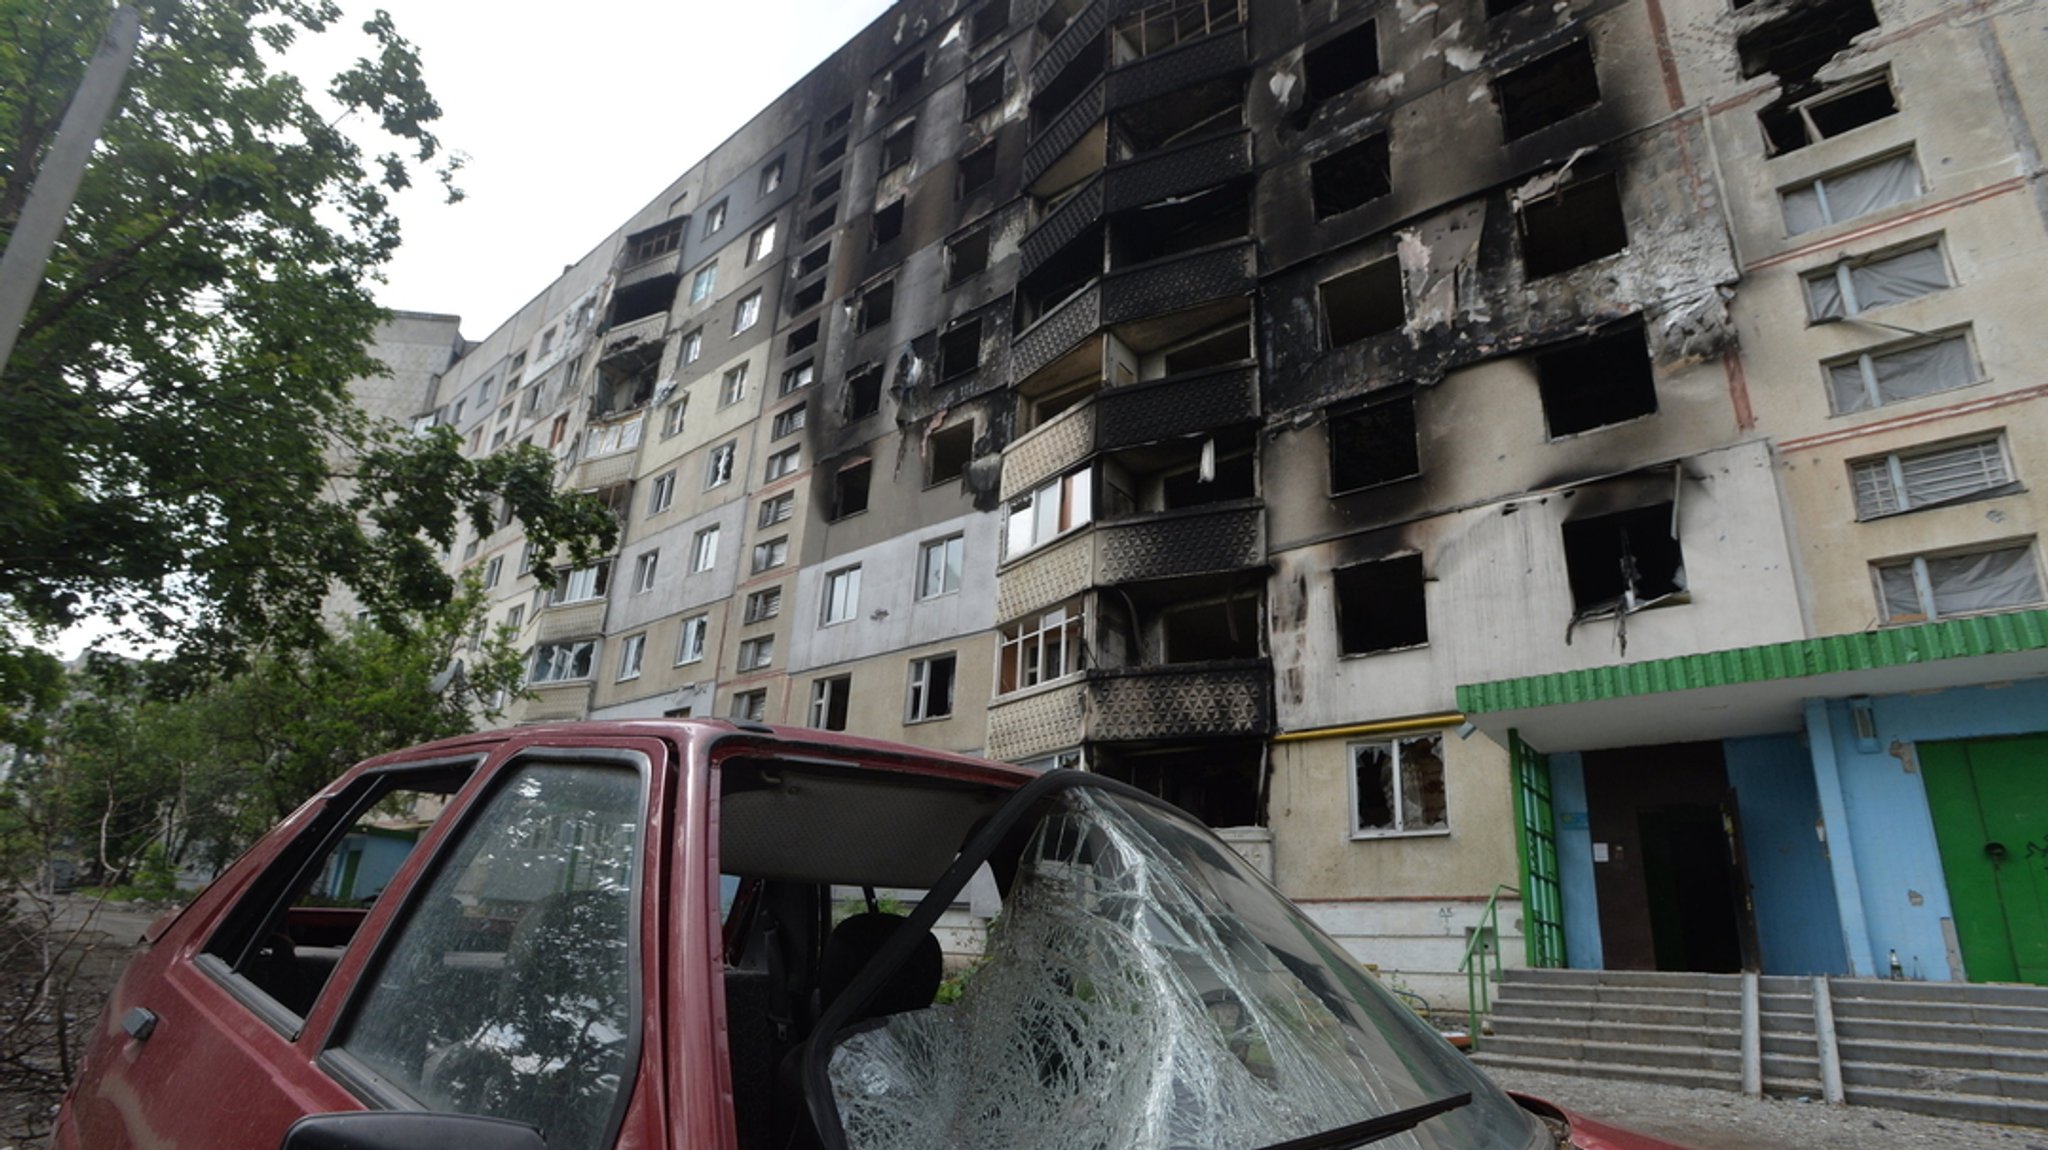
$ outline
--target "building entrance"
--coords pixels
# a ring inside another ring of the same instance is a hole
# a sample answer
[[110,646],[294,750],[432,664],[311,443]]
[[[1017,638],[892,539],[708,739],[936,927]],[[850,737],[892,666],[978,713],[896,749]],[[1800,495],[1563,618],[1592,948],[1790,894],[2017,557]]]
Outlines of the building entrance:
[[1919,744],[1918,752],[1967,977],[1973,982],[2024,982],[2048,986],[2048,735],[2018,738]]

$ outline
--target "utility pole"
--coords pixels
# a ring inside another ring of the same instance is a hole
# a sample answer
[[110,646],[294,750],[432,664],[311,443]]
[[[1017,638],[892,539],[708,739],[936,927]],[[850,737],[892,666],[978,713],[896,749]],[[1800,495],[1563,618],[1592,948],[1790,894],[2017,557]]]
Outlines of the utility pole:
[[113,10],[110,24],[64,116],[58,132],[43,161],[20,218],[0,259],[0,372],[4,372],[55,243],[74,200],[101,129],[119,97],[124,78],[139,41],[140,15],[136,8],[123,3]]

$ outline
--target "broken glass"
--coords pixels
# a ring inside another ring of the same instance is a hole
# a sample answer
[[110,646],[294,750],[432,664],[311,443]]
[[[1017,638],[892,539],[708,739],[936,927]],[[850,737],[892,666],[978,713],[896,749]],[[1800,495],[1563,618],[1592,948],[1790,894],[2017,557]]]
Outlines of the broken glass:
[[828,1062],[832,1093],[850,1150],[934,1150],[965,1145],[997,1150],[1163,1150],[1264,1147],[1471,1093],[1474,1101],[1387,1137],[1383,1144],[1414,1149],[1548,1146],[1539,1127],[1211,835],[1172,812],[1079,783],[1056,795],[1030,834],[982,965],[956,1004],[897,1014],[842,1035]]

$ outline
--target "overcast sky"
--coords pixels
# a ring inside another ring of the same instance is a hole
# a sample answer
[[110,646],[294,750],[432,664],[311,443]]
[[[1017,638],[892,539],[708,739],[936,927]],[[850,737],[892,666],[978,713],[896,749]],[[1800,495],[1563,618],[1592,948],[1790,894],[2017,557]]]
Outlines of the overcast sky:
[[390,11],[400,32],[420,47],[427,81],[445,112],[437,132],[444,145],[471,157],[458,181],[468,199],[448,206],[431,179],[399,199],[404,241],[378,299],[393,309],[457,313],[469,338],[482,338],[705,154],[889,7],[887,0],[586,0],[568,4],[452,2],[448,0],[341,0],[349,20],[293,57],[311,88],[316,66],[331,74],[339,46],[360,55],[364,40],[355,30],[376,7]]

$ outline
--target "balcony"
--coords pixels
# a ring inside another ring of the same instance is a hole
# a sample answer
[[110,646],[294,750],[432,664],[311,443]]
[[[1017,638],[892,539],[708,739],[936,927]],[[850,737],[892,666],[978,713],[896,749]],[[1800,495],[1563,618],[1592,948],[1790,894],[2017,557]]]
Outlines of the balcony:
[[1117,110],[1249,68],[1250,58],[1246,28],[1240,25],[1223,32],[1157,52],[1111,69],[1106,82],[1108,109]]
[[1001,568],[998,575],[996,612],[999,619],[1015,619],[1031,611],[1056,605],[1086,591],[1092,583],[1095,563],[1095,536],[1092,530],[1084,529],[1037,549]]
[[1043,194],[1069,186],[1102,166],[1106,153],[1106,123],[1103,85],[1098,81],[1034,136],[1024,155],[1021,174],[1022,181],[1034,191]]
[[1061,685],[999,697],[990,702],[987,713],[986,752],[990,758],[1005,761],[1018,761],[1074,746],[1081,740],[1085,720],[1086,684],[1078,679]]
[[1104,181],[1099,175],[1059,204],[1028,233],[1020,246],[1020,276],[1027,276],[1086,232],[1102,216],[1104,201]]
[[1032,91],[1044,91],[1071,64],[1087,50],[1104,51],[1102,35],[1110,20],[1110,0],[1093,0],[1047,43],[1030,69]]
[[1054,362],[1096,331],[1102,324],[1102,284],[1097,281],[1080,290],[1033,323],[1014,339],[1012,353],[1012,382],[1022,381]]
[[1112,324],[1169,313],[1225,298],[1249,294],[1256,285],[1254,244],[1248,239],[1238,239],[1111,272],[1102,280],[1098,322]]
[[682,253],[679,247],[665,253],[624,268],[617,273],[616,286],[623,289],[665,276],[679,275]]
[[512,721],[521,724],[548,721],[572,721],[586,717],[592,683],[589,679],[568,682],[533,685],[529,687],[530,696],[516,703],[513,709]]
[[644,343],[658,343],[663,337],[667,320],[667,310],[661,310],[615,326],[604,334],[600,357],[608,357]]
[[1252,500],[1188,508],[1098,523],[1095,528],[1094,583],[1099,586],[1237,571],[1260,567],[1266,562],[1263,502]]
[[1095,449],[1096,430],[1095,403],[1079,404],[1012,441],[1005,450],[1001,483],[1001,498],[1007,500],[1020,496],[1042,483],[1075,468],[1088,459]]
[[1172,147],[1106,168],[1103,179],[1105,185],[1100,211],[1114,212],[1221,185],[1230,180],[1252,174],[1251,132],[1237,129],[1226,134]]
[[[1259,736],[1272,729],[1271,672],[1267,659],[1099,671],[1088,674],[1087,741],[1122,742],[1226,736]],[[991,743],[995,723],[991,709]]]
[[602,633],[606,614],[607,599],[597,599],[546,607],[541,611],[536,622],[535,642],[543,643],[598,635]]
[[1259,414],[1256,367],[1247,363],[1181,374],[1105,390],[1095,399],[1096,450],[1109,451],[1210,431],[1256,419]]

